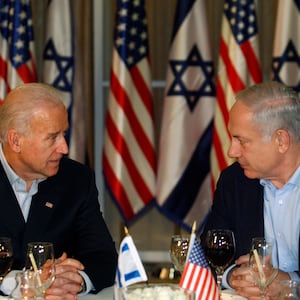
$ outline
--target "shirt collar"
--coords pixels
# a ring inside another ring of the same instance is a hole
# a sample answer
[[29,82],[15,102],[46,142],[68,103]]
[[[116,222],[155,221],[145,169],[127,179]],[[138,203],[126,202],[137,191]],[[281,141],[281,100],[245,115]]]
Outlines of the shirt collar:
[[[11,185],[15,188],[17,192],[26,192],[26,184],[25,180],[24,180],[14,172],[14,171],[9,165],[6,159],[2,149],[2,145],[0,142],[0,160],[3,166],[5,172]],[[37,190],[37,185],[42,181],[46,179],[35,179],[33,183],[33,189],[35,193]]]
[[[284,186],[284,187],[288,185],[293,185],[299,187],[300,187],[300,166],[299,166],[288,181]],[[260,184],[263,186],[274,186],[270,180],[262,179],[260,179]]]

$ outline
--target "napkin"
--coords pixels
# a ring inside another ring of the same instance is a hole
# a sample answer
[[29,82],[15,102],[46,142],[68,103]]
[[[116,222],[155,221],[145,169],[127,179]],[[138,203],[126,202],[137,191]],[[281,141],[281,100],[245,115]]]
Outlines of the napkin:
[[4,278],[1,285],[1,290],[4,294],[8,295],[12,292],[16,285],[16,281],[15,279],[16,273],[20,272],[22,270],[13,270],[9,272]]

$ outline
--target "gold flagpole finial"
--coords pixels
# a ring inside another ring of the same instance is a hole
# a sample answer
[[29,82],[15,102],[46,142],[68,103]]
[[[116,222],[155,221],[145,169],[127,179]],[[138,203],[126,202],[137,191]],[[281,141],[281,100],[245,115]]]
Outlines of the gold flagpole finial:
[[192,232],[190,233],[195,233],[196,231],[196,221],[194,221],[192,227]]
[[129,234],[128,228],[125,226],[124,227],[124,231],[126,236],[130,235]]

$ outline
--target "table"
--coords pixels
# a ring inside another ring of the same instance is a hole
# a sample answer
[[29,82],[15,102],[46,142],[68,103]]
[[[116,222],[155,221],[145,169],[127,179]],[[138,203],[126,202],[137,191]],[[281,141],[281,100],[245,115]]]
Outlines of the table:
[[81,300],[112,300],[113,298],[113,293],[114,287],[112,286],[107,288],[106,288],[101,291],[97,294],[88,294],[84,296],[79,296],[78,299]]
[[[113,298],[113,290],[114,290],[113,286],[106,288],[101,291],[97,294],[90,294],[83,296],[81,296],[80,295],[79,300],[112,300]],[[237,295],[232,291],[226,290],[222,292],[222,299],[225,300],[247,300],[247,299]]]

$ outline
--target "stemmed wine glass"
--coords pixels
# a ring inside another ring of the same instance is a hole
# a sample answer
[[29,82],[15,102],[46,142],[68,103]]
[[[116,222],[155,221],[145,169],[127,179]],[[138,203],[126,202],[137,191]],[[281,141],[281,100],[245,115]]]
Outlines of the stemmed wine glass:
[[53,244],[48,242],[31,242],[33,243],[28,243],[26,263],[25,268],[30,270],[35,273],[35,288],[38,294],[43,296],[46,290],[53,282],[55,278],[55,264]]
[[263,238],[253,238],[252,243],[249,261],[250,271],[253,278],[260,290],[261,294],[261,299],[266,299],[265,295],[267,287],[270,285],[277,275],[278,271],[272,264],[272,244]]
[[4,278],[11,269],[11,267],[13,263],[13,249],[11,239],[6,237],[0,237],[0,284],[1,284]]
[[189,245],[189,241],[190,237],[187,235],[173,235],[171,238],[170,250],[170,254],[171,260],[174,265],[176,270],[182,273],[184,268],[187,256]]
[[220,290],[221,290],[221,286],[222,278],[225,268],[229,266],[229,264],[233,261],[235,252],[235,240],[233,232],[231,230],[223,229],[212,229],[208,231],[206,236],[204,250],[209,263],[215,270],[217,275],[217,283]]

